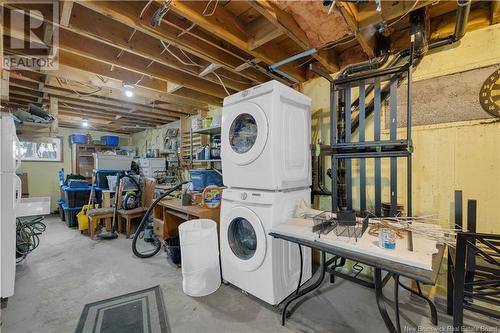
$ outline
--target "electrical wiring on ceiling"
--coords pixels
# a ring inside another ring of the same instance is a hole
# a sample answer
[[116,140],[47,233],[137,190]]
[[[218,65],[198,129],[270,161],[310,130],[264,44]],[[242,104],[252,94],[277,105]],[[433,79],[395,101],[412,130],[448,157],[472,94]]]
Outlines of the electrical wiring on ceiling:
[[230,94],[225,85],[220,77],[217,73],[213,72],[212,74],[213,74],[217,77],[220,82],[220,83],[224,89],[227,95],[229,96]]
[[215,12],[217,8],[219,0],[215,0],[215,4],[211,12],[209,13],[207,13],[208,9],[210,5],[214,0],[209,0],[209,1],[206,6],[202,13],[203,16],[212,16]]
[[171,0],[167,0],[169,1],[164,1],[164,3],[162,7],[158,8],[154,14],[152,15],[150,23],[152,27],[159,27],[163,18],[168,12],[170,8],[171,2]]
[[192,61],[179,47],[179,49],[186,57],[190,62],[191,63],[186,62],[180,58],[168,48],[172,45],[171,44],[169,41],[167,45],[163,40],[160,40],[161,43],[164,48],[165,49],[162,51],[166,51],[168,52],[181,63],[188,66],[191,66],[204,67]]
[[71,81],[57,77],[56,78],[56,79],[61,88],[65,88],[64,84],[65,85],[67,85],[69,90],[73,91],[74,92],[63,96],[70,96],[74,94],[75,94],[79,97],[89,97],[93,96],[102,91],[102,87],[99,87],[95,90],[89,93],[82,93],[77,91],[71,87],[72,83],[75,83],[83,86],[87,88],[95,89],[96,88],[92,86],[87,84],[76,81]]
[[178,37],[180,37],[188,32],[193,29],[196,25],[195,23],[191,23],[193,24],[187,28],[182,30],[177,36]]
[[246,84],[251,85],[252,83],[253,82],[239,80],[232,78],[223,74],[217,74],[221,77],[231,81],[243,84]]
[[145,5],[141,11],[140,16],[139,14],[139,19],[143,19],[142,18],[144,14],[144,13],[149,6],[153,1],[154,0],[149,0],[146,5]]

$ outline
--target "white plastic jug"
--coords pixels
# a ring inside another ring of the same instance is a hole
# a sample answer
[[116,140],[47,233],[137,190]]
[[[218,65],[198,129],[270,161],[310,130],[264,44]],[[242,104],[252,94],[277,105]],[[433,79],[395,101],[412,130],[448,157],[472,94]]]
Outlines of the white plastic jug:
[[217,224],[213,220],[203,219],[195,219],[183,223],[179,225],[179,235],[181,251],[181,256],[183,280],[183,289],[184,293],[190,296],[197,297],[209,295],[217,290],[221,283],[221,279],[219,263],[219,255],[217,231]]

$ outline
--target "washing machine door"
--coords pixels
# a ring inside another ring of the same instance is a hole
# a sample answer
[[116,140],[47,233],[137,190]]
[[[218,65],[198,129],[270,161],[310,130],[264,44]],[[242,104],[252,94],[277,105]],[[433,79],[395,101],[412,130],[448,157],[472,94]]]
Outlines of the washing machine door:
[[260,156],[264,149],[268,138],[268,122],[265,113],[257,104],[250,102],[242,102],[224,108],[223,117],[222,143],[223,147],[224,159],[230,159],[232,163],[239,165],[246,165],[252,162]]
[[267,244],[265,232],[261,221],[257,215],[251,210],[245,207],[238,206],[231,210],[225,218],[227,222],[226,239],[229,249],[228,258],[234,266],[243,271],[253,271],[262,265],[265,257]]

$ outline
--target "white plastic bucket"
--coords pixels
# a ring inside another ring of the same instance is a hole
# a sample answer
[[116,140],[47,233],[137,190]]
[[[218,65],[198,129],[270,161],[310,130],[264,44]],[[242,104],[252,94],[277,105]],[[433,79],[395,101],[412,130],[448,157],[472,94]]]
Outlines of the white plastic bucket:
[[219,254],[217,232],[217,225],[213,220],[203,219],[195,219],[180,224],[179,231],[183,280],[183,290],[185,294],[195,297],[206,296],[216,291],[219,287],[221,283],[221,279],[219,263]]

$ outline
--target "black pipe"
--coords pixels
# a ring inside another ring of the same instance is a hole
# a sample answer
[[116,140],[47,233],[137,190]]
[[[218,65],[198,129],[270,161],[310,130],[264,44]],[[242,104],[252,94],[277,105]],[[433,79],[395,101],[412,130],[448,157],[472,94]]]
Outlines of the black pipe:
[[450,36],[440,40],[433,42],[429,44],[429,49],[432,49],[455,43],[461,39],[465,34],[469,15],[471,6],[471,0],[457,0],[457,5],[456,22],[455,27],[454,34]]

